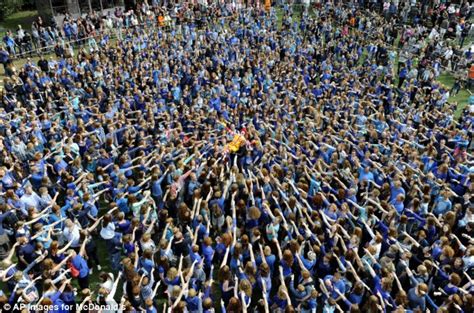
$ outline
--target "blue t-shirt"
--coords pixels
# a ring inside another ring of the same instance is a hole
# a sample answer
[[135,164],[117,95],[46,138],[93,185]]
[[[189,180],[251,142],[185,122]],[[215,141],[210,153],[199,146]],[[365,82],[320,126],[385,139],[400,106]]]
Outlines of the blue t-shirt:
[[79,278],[85,278],[89,273],[89,269],[87,263],[87,262],[82,256],[78,254],[72,260],[72,264],[73,264],[75,268],[79,270]]
[[283,273],[283,274],[286,278],[286,276],[290,276],[292,274],[292,270],[291,266],[287,266],[289,265],[283,260],[281,260],[280,263],[281,267],[282,265]]

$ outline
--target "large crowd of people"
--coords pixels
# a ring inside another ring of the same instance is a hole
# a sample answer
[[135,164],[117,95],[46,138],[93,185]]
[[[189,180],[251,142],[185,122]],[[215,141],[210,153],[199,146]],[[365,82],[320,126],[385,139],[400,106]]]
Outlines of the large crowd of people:
[[58,57],[62,57],[69,52],[68,50],[76,47],[84,47],[97,50],[99,43],[113,35],[121,39],[122,30],[131,27],[146,26],[150,27],[158,24],[169,25],[173,22],[184,23],[191,18],[199,24],[204,24],[210,16],[217,18],[235,13],[238,7],[234,5],[208,6],[203,7],[184,4],[170,6],[158,6],[156,2],[149,6],[148,1],[142,1],[136,10],[125,11],[122,7],[108,10],[104,15],[95,11],[75,18],[67,12],[64,16],[51,18],[49,23],[44,22],[41,16],[32,22],[31,30],[26,30],[20,25],[14,30],[7,30],[2,39],[2,44],[7,52],[14,57],[35,55],[37,53],[47,53],[54,51]]
[[[4,62],[7,71],[0,109],[0,308],[6,311],[75,312],[93,310],[101,312],[369,312],[472,312],[474,308],[474,167],[472,154],[474,110],[468,106],[458,118],[449,97],[453,92],[435,80],[445,70],[467,71],[472,62],[470,50],[463,50],[463,29],[469,29],[470,6],[463,4],[457,12],[442,3],[433,8],[432,2],[394,1],[378,6],[376,1],[343,2],[321,2],[296,14],[290,5],[272,9],[217,6],[211,10],[186,8],[171,19],[160,6],[141,3],[133,13],[99,18],[112,19],[110,32],[101,32],[95,44],[57,51],[57,58],[42,58],[35,64],[31,59],[18,69],[12,62]],[[75,21],[67,17],[61,36],[77,36]],[[2,50],[4,57],[12,56],[13,51]],[[110,40],[114,32],[120,40]]]

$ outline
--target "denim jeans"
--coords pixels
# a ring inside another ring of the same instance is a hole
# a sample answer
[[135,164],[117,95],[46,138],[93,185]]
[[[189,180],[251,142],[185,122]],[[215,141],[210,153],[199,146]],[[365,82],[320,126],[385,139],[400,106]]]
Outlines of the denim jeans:
[[110,255],[110,259],[111,265],[112,270],[117,271],[120,269],[121,253],[113,253]]

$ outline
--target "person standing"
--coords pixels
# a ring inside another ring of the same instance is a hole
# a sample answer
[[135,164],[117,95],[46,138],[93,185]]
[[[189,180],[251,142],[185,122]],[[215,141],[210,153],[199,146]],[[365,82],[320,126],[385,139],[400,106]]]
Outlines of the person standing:
[[10,53],[2,47],[0,47],[0,63],[3,65],[5,73],[7,72],[7,68],[8,66],[11,62],[10,57]]
[[468,22],[467,21],[461,31],[460,38],[460,48],[462,48],[464,44],[465,40],[468,36],[470,33],[472,25]]
[[83,289],[89,288],[89,272],[90,270],[84,257],[85,255],[85,246],[88,240],[86,237],[78,253],[72,249],[69,250],[68,254],[70,258],[69,268],[73,277],[77,278],[79,286]]
[[404,63],[403,65],[402,63],[402,67],[400,71],[399,72],[399,77],[398,88],[402,88],[401,87],[406,78],[408,74],[408,70]]

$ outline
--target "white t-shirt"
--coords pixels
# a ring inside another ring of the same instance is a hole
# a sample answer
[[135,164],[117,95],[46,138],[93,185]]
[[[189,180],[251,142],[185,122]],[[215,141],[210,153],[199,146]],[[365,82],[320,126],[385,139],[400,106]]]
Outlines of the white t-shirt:
[[80,246],[80,234],[79,227],[76,225],[74,225],[72,229],[71,229],[67,227],[64,228],[63,234],[66,239],[67,242],[72,242],[71,246],[72,248],[76,248]]
[[112,290],[114,282],[113,279],[114,279],[112,274],[108,274],[111,275],[110,279],[109,279],[100,285],[101,287],[106,289],[110,292]]
[[101,237],[106,240],[110,240],[110,239],[114,238],[115,234],[115,227],[114,223],[110,222],[109,222],[107,226],[102,228],[100,232]]

